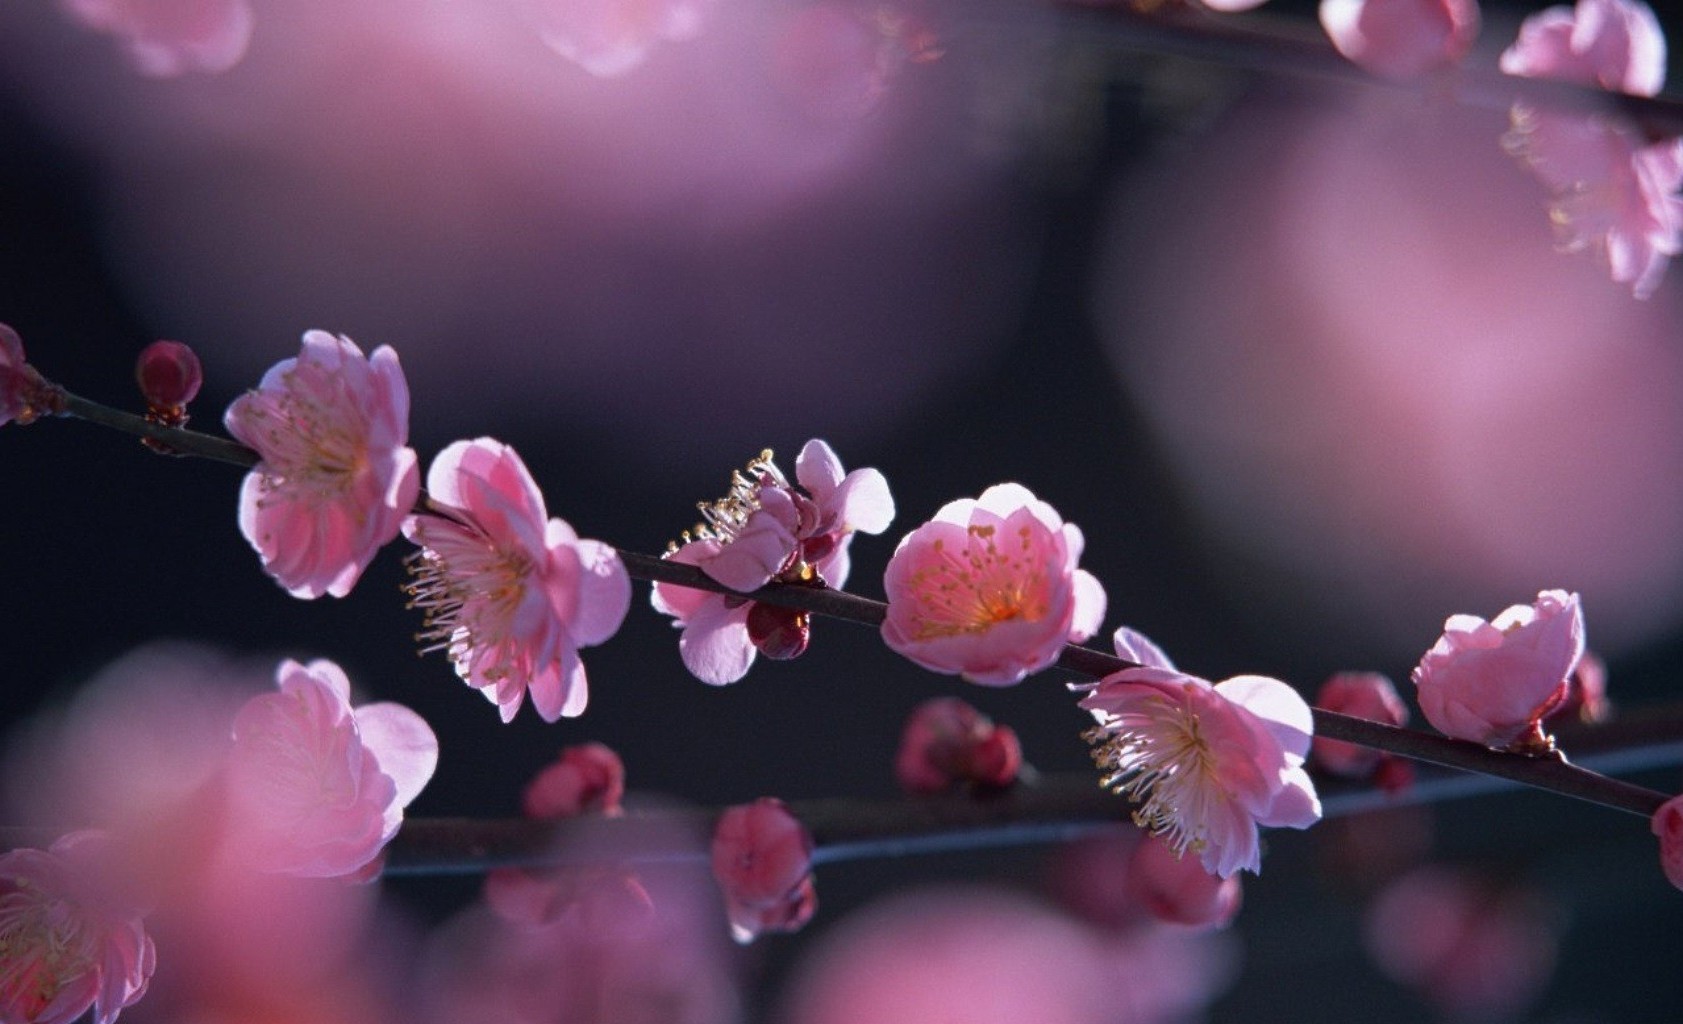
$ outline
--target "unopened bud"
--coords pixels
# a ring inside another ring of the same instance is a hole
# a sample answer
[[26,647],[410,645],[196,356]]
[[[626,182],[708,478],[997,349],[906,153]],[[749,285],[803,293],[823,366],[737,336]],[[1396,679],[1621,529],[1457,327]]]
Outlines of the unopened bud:
[[746,622],[750,639],[760,653],[773,660],[788,660],[799,656],[806,650],[810,637],[810,614],[804,611],[756,602],[749,612]]
[[202,384],[202,369],[199,359],[189,346],[178,341],[158,340],[149,345],[141,352],[136,365],[136,379],[149,407],[155,410],[182,410],[198,393]]

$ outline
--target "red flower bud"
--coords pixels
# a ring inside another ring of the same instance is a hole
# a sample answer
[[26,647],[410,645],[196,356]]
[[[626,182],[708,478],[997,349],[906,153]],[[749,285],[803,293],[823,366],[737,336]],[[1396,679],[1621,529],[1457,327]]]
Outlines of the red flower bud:
[[136,380],[149,406],[156,411],[181,410],[199,393],[203,378],[200,361],[191,348],[181,342],[161,340],[148,345],[141,353],[136,363]]

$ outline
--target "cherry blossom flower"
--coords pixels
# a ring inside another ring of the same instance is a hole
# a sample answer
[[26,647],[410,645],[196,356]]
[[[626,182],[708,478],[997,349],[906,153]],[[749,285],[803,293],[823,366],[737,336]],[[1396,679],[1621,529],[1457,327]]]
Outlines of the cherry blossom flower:
[[395,538],[419,491],[416,453],[406,446],[410,395],[395,353],[384,345],[367,358],[350,339],[313,330],[304,334],[300,355],[271,367],[258,387],[232,402],[224,418],[229,433],[257,451],[262,461],[244,478],[239,515],[240,530],[260,555],[266,570],[295,597],[345,596],[382,546]]
[[142,925],[140,912],[98,882],[97,863],[105,837],[95,832],[76,832],[62,837],[47,850],[15,849],[0,855],[0,1019],[33,1024],[69,1024],[91,1008],[95,1024],[109,1024],[144,995],[155,966],[155,948]]
[[887,646],[925,668],[988,686],[1010,686],[1054,663],[1066,643],[1084,641],[1098,629],[1105,609],[1105,594],[1094,576],[1076,567],[1084,544],[1082,532],[1020,484],[1001,484],[989,488],[977,499],[962,499],[943,506],[932,519],[903,538],[887,567],[884,584],[889,606],[881,631]]
[[1288,684],[1261,676],[1238,676],[1217,684],[1164,667],[1125,669],[1089,686],[1080,703],[1099,723],[1085,735],[1094,746],[1094,759],[1107,773],[1103,784],[1139,805],[1132,816],[1137,825],[1163,838],[1174,853],[1195,852],[1206,871],[1225,879],[1241,869],[1260,871],[1258,826],[1306,828],[1320,818],[1320,803],[1303,765],[1314,732],[1309,708]]
[[[1323,684],[1316,698],[1316,705],[1326,710],[1399,727],[1408,720],[1408,710],[1389,679],[1382,674],[1370,672],[1347,672],[1334,675]],[[1312,756],[1317,766],[1333,774],[1353,778],[1365,778],[1376,772],[1386,755],[1381,751],[1317,736],[1312,743]]]
[[412,606],[425,609],[427,650],[444,649],[461,679],[498,705],[503,722],[512,721],[527,694],[545,722],[582,714],[588,699],[587,678],[578,648],[603,643],[617,631],[630,605],[630,581],[616,551],[600,541],[581,539],[566,521],[547,517],[543,497],[515,450],[490,438],[455,442],[437,456],[428,473],[429,505],[440,514],[411,515],[403,524],[404,534],[423,550],[410,557]]
[[1318,18],[1337,50],[1348,59],[1375,74],[1398,79],[1413,78],[1435,69],[1456,64],[1467,54],[1480,29],[1478,0],[1321,0]]
[[679,42],[693,38],[700,32],[712,2],[708,0],[520,0],[526,13],[536,24],[544,44],[591,75],[604,78],[624,75],[643,65],[658,41]]
[[253,28],[253,15],[248,0],[62,0],[63,6],[86,27],[118,36],[131,59],[143,74],[158,77],[175,77],[191,72],[218,73],[234,67],[245,54]]
[[733,939],[745,945],[764,931],[793,932],[805,925],[817,907],[811,872],[813,839],[804,826],[776,798],[761,798],[753,803],[728,808],[716,824],[711,850],[712,870],[724,896]]
[[1663,86],[1666,69],[1666,41],[1653,10],[1639,0],[1578,0],[1575,7],[1555,6],[1524,19],[1516,41],[1499,57],[1501,70],[1512,75],[1553,79],[1646,96],[1656,95]]
[[905,723],[895,763],[896,777],[904,791],[916,794],[940,793],[962,783],[1001,789],[1015,781],[1022,764],[1021,744],[1010,726],[998,726],[962,699],[945,697],[931,699],[916,707]]
[[1668,880],[1677,888],[1683,889],[1683,796],[1677,796],[1666,802],[1651,818],[1651,831],[1659,839],[1661,866]]
[[1567,697],[1570,678],[1584,650],[1584,624],[1578,595],[1560,589],[1541,592],[1532,605],[1512,605],[1490,622],[1471,615],[1453,615],[1446,621],[1443,634],[1411,673],[1420,707],[1427,720],[1443,734],[1497,748],[1550,747],[1539,722]]
[[428,725],[410,709],[388,701],[351,708],[349,682],[340,667],[325,659],[303,665],[287,659],[277,670],[278,693],[255,696],[236,714],[225,774],[230,845],[236,857],[258,870],[304,877],[354,876],[372,864],[402,823],[403,811],[430,779],[437,762],[437,740]]
[[[803,446],[796,463],[797,488],[789,484],[768,450],[734,474],[727,496],[701,506],[705,521],[666,554],[670,560],[697,566],[720,584],[746,593],[773,581],[840,588],[851,570],[849,549],[854,532],[881,533],[892,521],[896,510],[884,476],[871,467],[844,473],[841,462],[827,443],[815,438]],[[810,623],[808,613],[727,595],[656,582],[651,598],[656,610],[674,617],[682,633],[679,645],[684,665],[703,682],[723,686],[745,677],[758,652],[782,661],[802,654],[808,642]]]

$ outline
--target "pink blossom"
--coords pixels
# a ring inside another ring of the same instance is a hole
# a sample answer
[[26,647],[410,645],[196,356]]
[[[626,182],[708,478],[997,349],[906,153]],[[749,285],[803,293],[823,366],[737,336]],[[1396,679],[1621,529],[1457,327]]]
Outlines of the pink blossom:
[[1242,900],[1241,882],[1236,875],[1221,878],[1207,871],[1197,858],[1185,856],[1161,836],[1147,835],[1134,849],[1126,870],[1126,887],[1132,898],[1156,920],[1203,929],[1225,928],[1238,913]]
[[1471,615],[1453,615],[1446,621],[1443,634],[1412,672],[1420,707],[1427,720],[1443,734],[1497,748],[1546,743],[1538,723],[1568,695],[1568,682],[1584,650],[1584,626],[1578,595],[1558,589],[1541,592],[1533,605],[1512,605],[1490,622]]
[[27,392],[33,371],[28,365],[20,337],[16,331],[7,325],[0,323],[0,426],[19,418],[28,410]]
[[1667,879],[1677,888],[1683,889],[1683,796],[1677,796],[1666,802],[1651,818],[1651,831],[1659,839],[1661,865]]
[[[706,520],[665,556],[674,562],[695,565],[724,586],[747,593],[773,581],[840,588],[851,570],[849,549],[854,532],[881,533],[891,522],[896,510],[884,476],[871,467],[844,473],[841,462],[826,442],[814,438],[804,446],[795,463],[798,488],[791,486],[767,450],[732,477],[730,490],[724,497],[701,507]],[[742,598],[656,582],[651,599],[656,610],[674,617],[682,633],[678,647],[685,666],[701,680],[715,686],[733,683],[744,677],[759,652],[778,660],[798,656],[806,647],[811,622],[807,613]]]
[[965,783],[998,788],[1015,782],[1022,763],[1021,745],[1014,731],[1009,726],[998,726],[966,702],[955,697],[933,698],[916,707],[905,723],[895,763],[896,776],[903,790],[916,794],[939,793]]
[[796,932],[809,920],[817,906],[811,874],[812,838],[804,826],[776,798],[761,798],[753,803],[728,808],[716,824],[711,850],[712,872],[723,893],[734,939],[746,944],[765,931]]
[[416,713],[396,703],[377,703],[351,709],[349,682],[339,666],[321,659],[304,666],[287,659],[277,670],[278,693],[255,696],[236,714],[225,776],[231,845],[237,857],[259,870],[305,877],[351,876],[370,866],[401,825],[404,810],[430,779],[437,762],[437,741],[429,726]]
[[238,63],[245,54],[253,28],[253,15],[248,0],[61,0],[65,8],[87,27],[117,36],[141,73],[156,77],[176,77],[193,71],[212,73],[226,71]]
[[1303,765],[1314,729],[1309,708],[1288,684],[1262,676],[1238,676],[1216,684],[1165,667],[1123,669],[1092,686],[1080,703],[1099,723],[1085,735],[1094,745],[1094,759],[1107,773],[1104,784],[1139,805],[1132,816],[1139,826],[1163,838],[1176,855],[1191,849],[1207,871],[1225,879],[1241,869],[1260,871],[1258,826],[1305,828],[1320,819],[1320,803]]
[[1477,0],[1321,0],[1319,11],[1320,22],[1338,51],[1351,61],[1376,74],[1397,79],[1413,78],[1435,69],[1456,64],[1466,55],[1479,31],[1480,17]]
[[591,75],[604,78],[625,75],[643,64],[658,41],[685,41],[698,35],[712,0],[522,0],[522,5],[537,27],[544,44]]
[[1567,253],[1588,252],[1605,265],[1615,283],[1628,284],[1637,298],[1646,298],[1658,287],[1671,257],[1683,250],[1683,199],[1677,194],[1683,185],[1683,139],[1646,144],[1634,128],[1615,120],[1546,113],[1516,105],[1513,111],[1513,128],[1504,139],[1504,144],[1543,184],[1550,194],[1549,211],[1560,248]]
[[1568,697],[1543,720],[1545,725],[1563,721],[1576,720],[1586,724],[1603,723],[1612,717],[1614,707],[1607,694],[1607,671],[1604,661],[1587,647],[1569,681]]
[[881,636],[890,648],[931,671],[960,675],[975,684],[1009,686],[1055,662],[1066,643],[1083,641],[1097,630],[1104,614],[1105,594],[1096,579],[1076,566],[1084,544],[1080,530],[1019,484],[992,486],[977,499],[962,499],[943,506],[932,519],[902,539],[887,568],[884,585],[889,605]]
[[[1323,709],[1393,726],[1402,726],[1408,720],[1408,710],[1389,679],[1382,674],[1370,672],[1347,672],[1334,675],[1323,684],[1316,698],[1316,704]],[[1333,774],[1354,778],[1366,778],[1376,771],[1384,757],[1383,752],[1323,737],[1315,737],[1312,747],[1312,755],[1316,765]]]
[[1516,41],[1500,56],[1500,68],[1508,74],[1560,80],[1643,96],[1656,95],[1663,86],[1666,68],[1666,41],[1652,9],[1637,0],[1579,0],[1574,8],[1555,6],[1533,15],[1523,21]]
[[582,714],[588,699],[587,678],[578,648],[603,643],[617,631],[629,607],[630,581],[616,551],[600,541],[581,539],[566,521],[547,517],[543,497],[515,450],[489,438],[455,442],[437,456],[428,473],[429,506],[441,514],[416,514],[404,521],[403,533],[423,550],[410,558],[412,605],[425,610],[427,650],[444,649],[461,679],[498,705],[504,722],[512,720],[529,691],[535,709],[546,722]]
[[92,1007],[94,1024],[109,1024],[144,995],[155,966],[155,947],[142,926],[140,912],[98,882],[98,863],[104,842],[103,834],[79,831],[60,838],[49,850],[17,849],[0,855],[0,1020],[32,1024],[69,1024]]
[[418,494],[419,480],[415,452],[406,446],[410,395],[395,353],[383,345],[368,359],[350,339],[316,330],[304,334],[300,355],[271,367],[258,387],[232,402],[224,418],[229,433],[257,451],[262,461],[244,478],[239,515],[240,530],[261,556],[266,570],[295,597],[345,596],[381,547],[394,538]]
[[527,817],[537,819],[558,819],[588,813],[616,816],[623,812],[620,804],[625,788],[625,769],[619,756],[605,744],[592,742],[564,748],[557,759],[533,778],[524,791],[523,808]]

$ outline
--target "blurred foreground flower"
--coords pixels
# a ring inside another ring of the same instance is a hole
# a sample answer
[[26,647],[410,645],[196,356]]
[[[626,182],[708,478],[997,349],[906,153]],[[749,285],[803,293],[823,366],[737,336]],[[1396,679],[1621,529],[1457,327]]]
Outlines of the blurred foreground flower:
[[253,697],[236,715],[226,773],[230,838],[235,856],[258,870],[308,877],[353,877],[371,866],[402,823],[403,811],[431,778],[437,759],[437,739],[421,717],[399,704],[384,702],[350,708],[350,684],[339,666],[322,659],[303,666],[288,659],[277,670],[278,693]]
[[153,77],[175,77],[191,72],[220,73],[233,67],[244,57],[253,28],[253,12],[247,0],[61,0],[63,7],[87,27],[117,36],[139,71]]
[[1001,789],[1014,783],[1022,766],[1022,749],[1016,733],[1008,726],[998,725],[963,700],[945,696],[922,702],[906,720],[896,758],[895,775],[902,789],[913,794],[940,793],[961,784]]
[[517,0],[526,15],[535,22],[544,44],[591,75],[604,78],[625,75],[642,65],[655,45],[660,41],[679,42],[697,36],[713,0]]
[[1659,841],[1661,866],[1668,880],[1677,888],[1683,889],[1683,795],[1671,799],[1660,808],[1651,819],[1651,830]]
[[711,850],[711,868],[724,896],[732,937],[744,945],[765,931],[792,932],[804,927],[816,910],[816,895],[811,873],[813,839],[805,827],[776,798],[762,798],[752,803],[727,808],[716,823]]
[[1107,604],[1103,588],[1091,574],[1076,567],[1085,542],[1080,530],[1019,484],[1001,484],[989,488],[977,499],[962,499],[943,506],[932,519],[903,538],[888,565],[884,581],[889,607],[881,631],[887,646],[926,669],[993,686],[1012,685],[1054,663],[1067,642],[1082,642],[1098,630]]
[[1107,773],[1103,784],[1139,805],[1133,816],[1137,825],[1162,838],[1177,855],[1192,850],[1209,872],[1226,879],[1241,869],[1260,872],[1258,826],[1306,828],[1320,819],[1320,802],[1303,766],[1314,732],[1309,708],[1288,684],[1262,676],[1238,676],[1217,684],[1166,667],[1125,669],[1088,686],[1080,703],[1100,723],[1085,734],[1094,747],[1093,759]]
[[1497,748],[1544,750],[1553,744],[1542,732],[1541,723],[1569,694],[1569,681],[1584,650],[1584,624],[1578,595],[1558,589],[1541,592],[1533,605],[1511,605],[1490,622],[1472,615],[1458,614],[1447,619],[1442,637],[1423,657],[1412,673],[1422,713],[1443,734]]
[[[1408,720],[1408,710],[1391,681],[1383,674],[1368,672],[1345,672],[1329,677],[1318,692],[1315,705],[1326,710],[1399,727]],[[1388,755],[1378,750],[1317,736],[1312,743],[1312,757],[1317,766],[1333,774],[1358,779],[1372,775]]]
[[99,833],[79,832],[61,837],[49,850],[17,849],[0,855],[0,1020],[22,1024],[69,1024],[91,1008],[95,1024],[108,1024],[144,994],[155,966],[155,946],[141,924],[140,913],[98,883],[98,859],[105,841]]
[[405,535],[422,549],[410,558],[412,606],[424,609],[428,650],[444,649],[461,679],[498,706],[504,723],[512,720],[529,691],[535,709],[546,722],[582,714],[588,699],[587,677],[578,648],[603,643],[617,631],[630,605],[630,581],[616,551],[600,541],[581,539],[566,521],[548,517],[542,496],[515,450],[490,438],[453,443],[435,458],[428,473],[429,506],[440,514],[411,515],[403,524]]
[[1666,69],[1666,38],[1651,8],[1638,0],[1579,0],[1574,8],[1555,6],[1533,15],[1523,21],[1516,41],[1500,56],[1500,67],[1506,74],[1554,79],[1642,96],[1656,95],[1663,86]]
[[1455,65],[1467,54],[1481,27],[1478,0],[1322,0],[1319,9],[1320,22],[1338,51],[1353,62],[1378,75],[1400,79],[1416,77],[1434,69]]
[[258,452],[262,460],[245,478],[238,515],[241,531],[261,556],[265,569],[295,597],[346,596],[381,546],[394,539],[418,494],[419,476],[415,452],[407,446],[410,395],[395,352],[384,345],[367,358],[350,339],[316,330],[305,332],[300,356],[277,364],[266,373],[258,388],[233,401],[224,418],[229,433]]
[[[774,582],[841,588],[850,570],[849,550],[854,532],[881,533],[891,522],[896,511],[886,480],[878,470],[867,468],[844,473],[841,462],[827,443],[815,438],[804,446],[796,461],[797,488],[789,484],[768,450],[733,475],[728,495],[700,506],[705,521],[666,554],[673,561],[696,566],[722,585],[744,593]],[[657,582],[650,599],[656,610],[675,617],[674,625],[683,631],[678,645],[685,666],[702,681],[716,686],[736,682],[746,674],[758,652],[775,659],[789,659],[805,652],[811,622],[807,612],[758,603],[735,595],[713,593]]]

